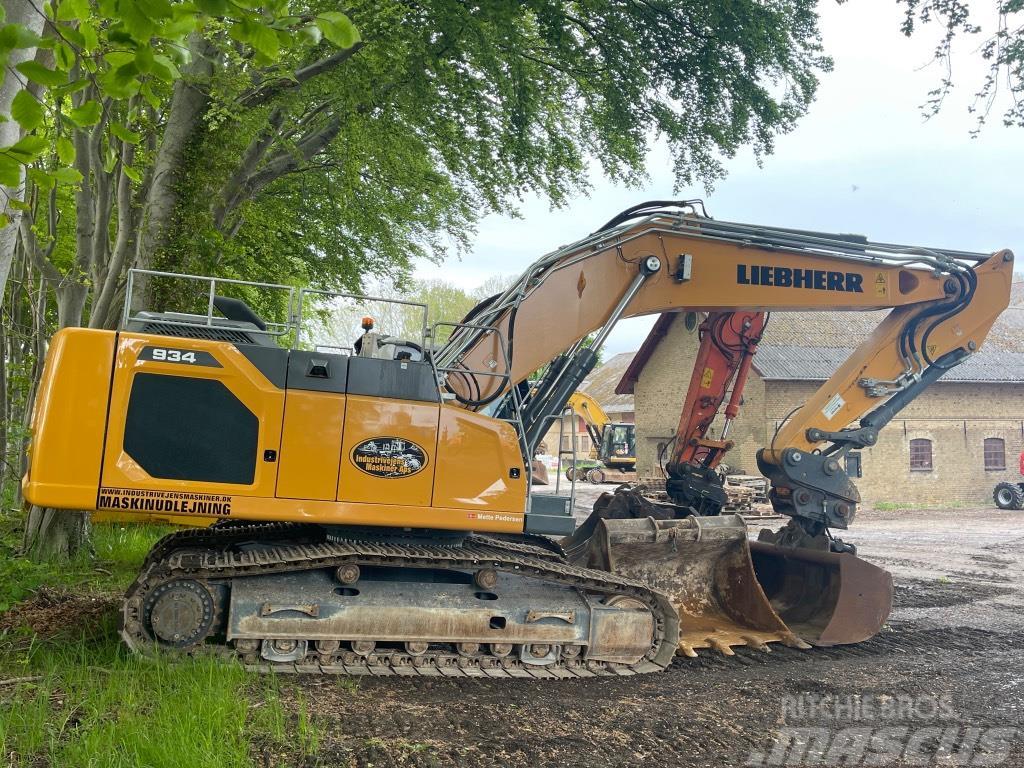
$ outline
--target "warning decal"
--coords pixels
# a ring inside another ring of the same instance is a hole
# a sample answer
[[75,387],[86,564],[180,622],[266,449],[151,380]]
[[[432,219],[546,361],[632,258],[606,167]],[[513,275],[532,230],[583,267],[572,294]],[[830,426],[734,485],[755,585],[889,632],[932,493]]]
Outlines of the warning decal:
[[707,389],[711,387],[714,373],[713,369],[709,367],[705,367],[702,374],[701,383],[701,387]]
[[885,297],[887,294],[887,279],[885,273],[881,272],[878,272],[874,282],[875,294],[879,297]]
[[845,404],[845,400],[837,393],[827,402],[822,410],[822,414],[829,420],[832,420]]
[[390,437],[379,437],[361,442],[352,449],[351,461],[357,468],[366,473],[380,478],[399,478],[411,476],[421,471],[427,464],[426,452],[416,443],[402,438]]

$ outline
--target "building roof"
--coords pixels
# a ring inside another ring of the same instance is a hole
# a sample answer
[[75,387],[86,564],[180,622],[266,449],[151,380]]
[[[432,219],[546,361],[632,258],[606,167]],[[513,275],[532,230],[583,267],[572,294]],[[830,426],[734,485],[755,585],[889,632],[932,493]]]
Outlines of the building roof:
[[627,352],[615,355],[597,368],[582,382],[579,389],[594,398],[608,414],[630,412],[634,412],[634,399],[632,394],[616,394],[617,385],[636,354],[635,352]]
[[[852,351],[848,348],[800,346],[761,344],[755,358],[755,368],[764,380],[826,381]],[[1024,352],[991,351],[984,348],[979,353],[971,356],[945,374],[940,381],[1007,383],[1024,383]]]
[[[873,331],[887,314],[888,310],[858,312],[772,312],[754,362],[754,369],[766,380],[795,380],[826,381],[857,345]],[[981,350],[945,374],[940,381],[1004,383],[1024,383],[1024,283],[1013,283],[1009,308],[996,320]],[[673,321],[683,313],[664,313],[658,320],[617,385],[616,392],[630,395],[641,372]]]

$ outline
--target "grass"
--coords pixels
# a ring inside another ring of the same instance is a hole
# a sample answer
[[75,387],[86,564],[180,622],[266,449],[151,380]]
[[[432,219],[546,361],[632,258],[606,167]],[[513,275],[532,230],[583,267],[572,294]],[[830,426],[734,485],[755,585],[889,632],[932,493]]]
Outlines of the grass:
[[[4,659],[17,672],[42,679],[17,685],[0,700],[0,748],[14,766],[37,765],[41,757],[48,765],[111,768],[189,766],[193,768],[242,768],[253,765],[254,752],[262,746],[273,748],[288,743],[288,719],[274,678],[249,675],[237,665],[200,660],[172,664],[129,657],[109,631],[99,638],[32,645],[25,654],[5,648]],[[312,742],[307,722],[299,742]]]
[[[16,767],[48,765],[72,768],[245,768],[256,765],[287,765],[315,754],[322,738],[309,702],[298,693],[297,705],[286,706],[276,676],[248,673],[237,664],[207,659],[173,662],[132,657],[119,641],[116,614],[112,610],[89,622],[76,622],[72,615],[56,634],[43,638],[18,628],[0,634],[0,763]],[[61,565],[31,563],[17,555],[16,520],[6,520],[0,531],[0,613],[45,587],[106,599],[126,588],[152,544],[170,529],[158,526],[113,524],[93,526],[94,558],[85,556]]]
[[[22,521],[20,513],[0,515],[0,613],[9,610],[12,605],[44,586],[69,588],[89,592],[122,591],[134,576],[150,547],[160,538],[175,529],[169,526],[149,525],[101,524],[92,527],[91,542],[92,552],[84,552],[69,562],[51,563],[36,563],[20,556]],[[5,509],[11,509],[12,488],[7,487],[0,495],[0,506]]]
[[936,509],[965,509],[979,506],[983,506],[985,502],[979,502],[974,504],[958,501],[953,501],[940,504],[930,504],[899,502],[878,502],[871,505],[872,508],[878,511],[923,510]]

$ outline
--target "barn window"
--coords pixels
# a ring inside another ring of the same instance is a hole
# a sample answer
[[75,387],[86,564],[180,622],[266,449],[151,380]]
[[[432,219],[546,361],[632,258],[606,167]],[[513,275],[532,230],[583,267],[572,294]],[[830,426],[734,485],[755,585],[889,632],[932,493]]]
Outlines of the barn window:
[[1003,438],[986,438],[984,441],[984,466],[985,470],[1006,470],[1005,449],[1005,444]]
[[910,442],[910,467],[911,471],[931,471],[933,467],[932,458],[932,441],[928,439],[912,439]]

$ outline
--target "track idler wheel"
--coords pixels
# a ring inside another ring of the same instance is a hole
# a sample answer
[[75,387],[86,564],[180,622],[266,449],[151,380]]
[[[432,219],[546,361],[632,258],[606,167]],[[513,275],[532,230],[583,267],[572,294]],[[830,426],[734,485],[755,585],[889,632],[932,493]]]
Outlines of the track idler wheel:
[[178,579],[158,585],[147,597],[143,605],[143,625],[146,631],[160,644],[177,649],[187,649],[202,644],[214,627],[217,612],[215,599],[204,584],[190,579]]

